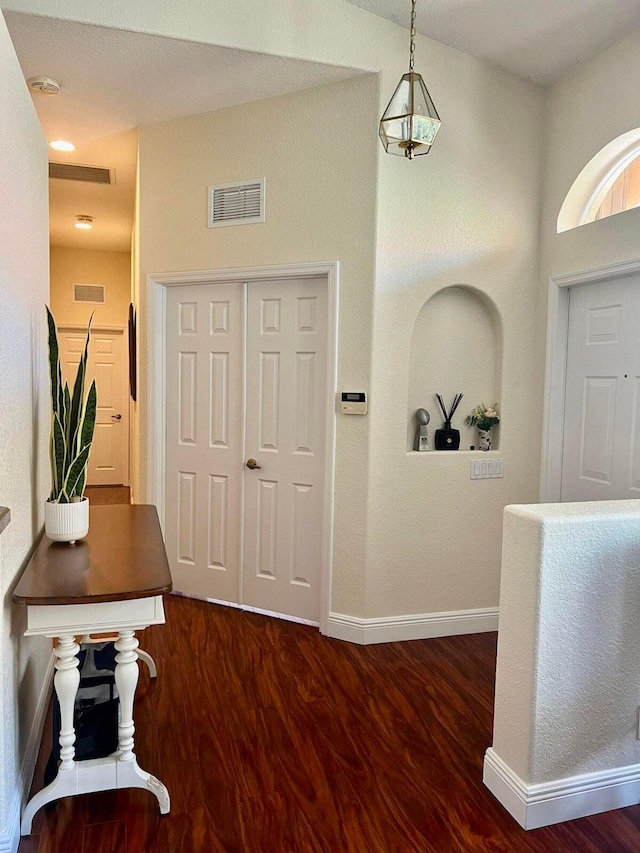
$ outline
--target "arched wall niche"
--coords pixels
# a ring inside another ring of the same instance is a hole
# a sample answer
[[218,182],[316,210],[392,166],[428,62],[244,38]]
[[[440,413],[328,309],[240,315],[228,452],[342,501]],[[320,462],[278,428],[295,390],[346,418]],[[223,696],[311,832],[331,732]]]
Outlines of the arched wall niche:
[[636,128],[617,137],[595,154],[578,175],[566,196],[559,213],[557,223],[557,234],[588,223],[590,211],[597,209],[618,177],[635,157],[640,153],[640,128]]
[[[464,396],[454,417],[453,426],[461,432],[460,450],[469,450],[471,445],[478,446],[477,429],[465,425],[464,420],[474,406],[480,403],[492,404],[500,401],[502,362],[502,325],[499,312],[493,301],[483,291],[465,284],[454,284],[438,291],[425,302],[416,317],[412,334],[409,365],[407,450],[412,452],[416,427],[415,410],[424,407],[430,412],[429,439],[432,450],[434,431],[442,426],[442,417],[435,399],[435,393],[441,393],[448,409],[456,392],[462,392]],[[499,429],[493,429],[493,449],[499,449]]]

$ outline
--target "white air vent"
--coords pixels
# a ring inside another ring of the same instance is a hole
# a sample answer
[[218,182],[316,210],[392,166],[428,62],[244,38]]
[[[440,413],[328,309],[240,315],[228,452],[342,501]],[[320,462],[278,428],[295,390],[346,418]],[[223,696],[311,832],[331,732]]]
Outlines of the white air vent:
[[209,214],[208,227],[214,227],[265,222],[265,179],[250,180],[209,186]]
[[106,302],[105,295],[105,286],[92,284],[73,284],[73,302],[78,303],[104,304]]

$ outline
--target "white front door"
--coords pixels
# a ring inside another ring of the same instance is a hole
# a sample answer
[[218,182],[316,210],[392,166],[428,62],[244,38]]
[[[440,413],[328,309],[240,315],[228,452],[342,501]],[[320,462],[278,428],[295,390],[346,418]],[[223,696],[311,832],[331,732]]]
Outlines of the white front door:
[[561,500],[570,501],[640,498],[640,276],[570,288],[569,315]]
[[324,277],[239,284],[190,285],[170,288],[167,300],[167,437],[166,539],[176,590],[317,622],[320,618],[320,589],[324,511],[327,407],[334,403],[327,396],[327,283]]
[[[92,331],[89,351],[85,394],[94,376],[96,380],[97,396],[96,422],[88,469],[87,485],[128,485],[128,446],[129,442],[128,417],[128,387],[125,339],[122,331],[98,330]],[[85,347],[86,331],[61,327],[59,333],[61,367],[64,381],[68,381],[72,393],[78,364]]]

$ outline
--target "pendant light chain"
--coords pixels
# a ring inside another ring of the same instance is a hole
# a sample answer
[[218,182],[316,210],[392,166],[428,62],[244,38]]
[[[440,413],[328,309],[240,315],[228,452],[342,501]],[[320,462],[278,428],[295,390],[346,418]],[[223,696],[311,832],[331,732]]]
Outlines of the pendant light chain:
[[410,61],[409,65],[410,73],[413,73],[414,69],[415,40],[416,32],[416,6],[417,0],[412,0],[411,26],[410,31]]

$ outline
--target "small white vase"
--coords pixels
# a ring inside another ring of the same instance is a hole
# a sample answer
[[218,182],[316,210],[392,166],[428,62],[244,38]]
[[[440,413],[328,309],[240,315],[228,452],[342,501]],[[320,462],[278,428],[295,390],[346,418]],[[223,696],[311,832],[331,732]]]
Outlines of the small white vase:
[[74,543],[88,534],[89,526],[89,499],[85,497],[80,501],[69,503],[59,503],[47,501],[45,505],[45,532],[47,537],[53,541]]
[[491,429],[485,430],[479,428],[479,449],[482,451],[489,451],[491,448]]

